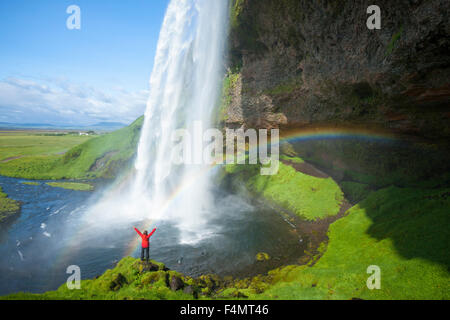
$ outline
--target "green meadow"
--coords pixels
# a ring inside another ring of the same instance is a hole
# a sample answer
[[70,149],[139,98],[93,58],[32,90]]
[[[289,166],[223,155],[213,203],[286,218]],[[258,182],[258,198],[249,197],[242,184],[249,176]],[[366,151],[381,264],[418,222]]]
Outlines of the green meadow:
[[58,160],[62,159],[67,151],[74,147],[90,140],[93,136],[81,136],[73,134],[57,135],[51,135],[48,133],[37,131],[0,131],[0,174],[6,176],[25,178],[31,179],[43,177]]
[[35,180],[83,179],[106,178],[113,178],[135,153],[141,127],[143,122],[143,116],[131,125],[113,132],[97,136],[61,135],[49,135],[33,132],[0,132],[0,175]]

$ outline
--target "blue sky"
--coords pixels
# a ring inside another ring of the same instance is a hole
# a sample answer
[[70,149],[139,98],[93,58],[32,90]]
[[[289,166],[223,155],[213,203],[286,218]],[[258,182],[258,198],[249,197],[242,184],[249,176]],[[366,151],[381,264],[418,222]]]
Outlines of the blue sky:
[[[0,122],[25,123],[29,122],[71,124],[87,124],[103,121],[129,122],[144,113],[148,91],[148,85],[160,29],[169,0],[19,0],[0,2]],[[81,10],[81,30],[69,30],[66,26],[66,20],[70,15],[65,12],[69,5],[78,5]]]

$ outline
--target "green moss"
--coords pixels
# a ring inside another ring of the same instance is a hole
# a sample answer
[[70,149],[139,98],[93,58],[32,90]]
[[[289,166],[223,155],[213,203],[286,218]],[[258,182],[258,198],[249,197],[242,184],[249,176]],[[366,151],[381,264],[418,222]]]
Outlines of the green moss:
[[41,184],[37,182],[25,181],[24,182],[20,182],[25,185],[35,186],[39,186]]
[[[449,299],[448,283],[450,259],[446,240],[450,236],[448,228],[448,214],[450,207],[449,189],[432,190],[420,189],[406,189],[391,187],[372,193],[362,202],[349,210],[349,215],[333,223],[329,231],[329,243],[326,251],[313,267],[299,266],[291,266],[275,270],[270,273],[274,284],[262,294],[252,294],[249,298],[260,299],[347,299],[354,297],[365,299]],[[369,290],[366,285],[366,281],[369,276],[366,271],[369,265],[378,265],[381,269],[381,290]]]
[[[319,219],[335,215],[339,212],[341,204],[344,198],[342,192],[336,182],[331,178],[317,178],[297,171],[293,168],[280,162],[279,172],[275,175],[269,176],[260,175],[259,165],[229,165],[225,167],[225,171],[232,176],[231,179],[238,179],[238,185],[244,183],[249,191],[255,194],[262,196],[266,199],[293,212],[303,219],[312,220]],[[302,160],[296,159],[295,161],[299,162]]]
[[238,73],[233,73],[232,71],[228,71],[226,75],[223,80],[222,87],[222,93],[221,98],[220,105],[218,109],[218,114],[216,117],[220,121],[226,121],[228,118],[228,109],[232,102],[232,94],[239,80],[241,75]]
[[2,192],[2,188],[0,186],[0,224],[6,221],[14,216],[20,212],[20,204],[19,202],[12,199],[8,198],[6,194]]
[[400,38],[403,31],[403,26],[401,26],[398,32],[394,34],[393,35],[390,41],[387,46],[386,50],[386,54],[389,55],[391,54],[394,49],[397,42]]
[[[181,290],[173,291],[167,286],[166,279],[169,273],[163,270],[154,271],[154,272],[141,271],[142,263],[138,260],[130,257],[126,257],[120,261],[114,269],[107,270],[103,275],[93,280],[85,280],[81,281],[81,290],[69,290],[66,284],[62,285],[58,290],[41,294],[19,293],[6,296],[1,298],[5,300],[27,299],[34,300],[140,300],[144,299],[149,300],[168,299],[172,300],[187,299],[193,299],[193,296],[185,293]],[[150,262],[157,264],[154,260]]]
[[233,0],[231,1],[230,2],[230,7],[229,11],[230,15],[230,26],[233,28],[235,28],[239,26],[239,17],[243,9],[243,6],[244,0]]
[[270,259],[270,258],[269,254],[268,254],[264,252],[261,252],[256,255],[256,260],[259,261],[265,261]]
[[266,94],[273,95],[278,95],[287,94],[292,92],[297,88],[301,86],[303,82],[301,77],[297,77],[289,80],[272,88],[264,90],[265,95]]
[[354,203],[360,202],[361,201],[369,195],[372,190],[371,189],[369,185],[364,184],[355,182],[348,181],[344,181],[340,183],[340,187],[341,187],[347,199]]
[[50,186],[55,187],[73,190],[82,191],[90,191],[94,190],[94,187],[92,185],[85,183],[64,182],[63,182],[48,182],[50,183],[45,183]]
[[288,161],[290,162],[299,164],[304,163],[304,160],[298,157],[294,156],[281,155],[280,158],[280,160]]

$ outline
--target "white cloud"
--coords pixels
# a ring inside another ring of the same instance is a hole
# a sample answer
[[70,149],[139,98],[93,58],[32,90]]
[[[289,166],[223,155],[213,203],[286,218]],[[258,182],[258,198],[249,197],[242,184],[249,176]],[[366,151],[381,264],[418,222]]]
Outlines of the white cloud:
[[0,82],[0,112],[2,121],[11,122],[80,124],[90,124],[100,121],[112,121],[129,123],[144,113],[149,91],[143,90],[131,92],[122,88],[112,88],[106,92],[88,85],[75,83],[64,80],[53,79],[47,80],[42,79],[36,80],[13,78],[6,78]]

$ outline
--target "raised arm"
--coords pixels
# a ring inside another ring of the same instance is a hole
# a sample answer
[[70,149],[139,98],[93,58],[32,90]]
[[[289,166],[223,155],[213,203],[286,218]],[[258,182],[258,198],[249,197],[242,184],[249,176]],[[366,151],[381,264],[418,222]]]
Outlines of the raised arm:
[[156,230],[156,228],[154,228],[150,234],[149,233],[148,237],[151,237]]
[[134,229],[139,235],[141,238],[143,236],[141,232],[135,227],[134,228]]

